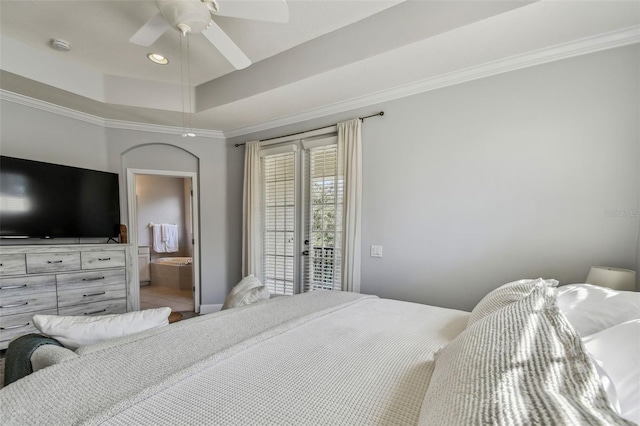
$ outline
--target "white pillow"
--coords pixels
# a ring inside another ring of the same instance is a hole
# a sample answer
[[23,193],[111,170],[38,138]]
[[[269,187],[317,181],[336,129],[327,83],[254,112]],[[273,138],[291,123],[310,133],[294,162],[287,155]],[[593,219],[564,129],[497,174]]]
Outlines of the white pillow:
[[597,359],[591,354],[587,352],[588,357],[594,366],[598,377],[604,389],[607,394],[609,402],[611,407],[616,413],[621,414],[621,410],[619,400],[615,386],[614,382],[608,374],[605,369],[602,362]]
[[237,307],[254,303],[262,300],[269,299],[270,295],[268,290],[252,273],[239,282],[231,291],[225,300],[225,301],[221,310]]
[[91,316],[73,316],[37,315],[33,316],[33,323],[40,332],[54,338],[67,348],[74,350],[82,346],[86,346],[106,340],[139,332],[168,324],[168,317],[171,312],[171,307],[158,308],[113,315]]
[[638,359],[640,352],[640,318],[638,318],[609,328],[584,338],[585,347],[593,358],[598,361],[611,380],[616,392],[620,407],[620,412],[623,417],[636,423],[640,424],[640,363]]
[[620,291],[589,284],[574,284],[558,287],[558,307],[570,323],[582,337],[590,335],[630,320],[640,318],[640,293],[629,291]]

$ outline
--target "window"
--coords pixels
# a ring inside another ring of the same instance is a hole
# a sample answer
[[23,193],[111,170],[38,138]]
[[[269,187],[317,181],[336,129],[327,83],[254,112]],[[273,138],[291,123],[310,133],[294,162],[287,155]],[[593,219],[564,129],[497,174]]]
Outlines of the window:
[[295,152],[289,152],[262,157],[263,189],[263,228],[264,232],[263,245],[263,281],[271,293],[282,294],[293,294],[295,286],[294,278],[295,274],[295,211],[296,207],[295,196]]
[[[343,186],[338,174],[337,138],[327,136],[307,141],[299,141],[295,144],[264,149],[261,153],[263,208],[263,267],[262,271],[263,281],[271,293],[288,294],[319,289],[341,290],[341,251]],[[301,144],[302,150],[297,149]]]
[[308,258],[305,263],[304,286],[304,292],[316,289],[335,290],[341,290],[341,262],[340,248],[342,225],[343,184],[338,175],[337,164],[337,145],[333,144],[308,149],[308,181],[306,209],[308,209],[306,225],[308,248]]

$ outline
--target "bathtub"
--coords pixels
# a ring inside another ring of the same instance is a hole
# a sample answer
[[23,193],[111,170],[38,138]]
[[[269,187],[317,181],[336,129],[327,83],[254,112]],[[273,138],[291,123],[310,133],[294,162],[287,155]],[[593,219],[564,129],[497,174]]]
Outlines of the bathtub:
[[190,257],[162,257],[164,258],[159,258],[154,260],[155,263],[171,265],[177,266],[190,265],[192,264],[192,258]]
[[192,290],[193,282],[193,266],[191,257],[166,257],[153,260],[150,264],[150,276],[151,280],[150,284],[153,286],[161,286],[181,290]]

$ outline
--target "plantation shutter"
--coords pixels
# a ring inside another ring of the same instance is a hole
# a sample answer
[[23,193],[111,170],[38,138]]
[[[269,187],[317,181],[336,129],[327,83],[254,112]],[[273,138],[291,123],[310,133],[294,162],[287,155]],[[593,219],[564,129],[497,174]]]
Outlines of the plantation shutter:
[[305,166],[306,172],[305,187],[305,248],[308,254],[303,261],[304,274],[303,281],[303,291],[310,291],[318,289],[329,290],[341,290],[341,259],[343,192],[343,180],[338,174],[338,160],[336,138],[332,137],[304,143],[306,150]]
[[263,228],[264,232],[263,247],[263,282],[272,294],[294,294],[295,258],[295,214],[296,210],[295,189],[295,146],[290,146],[267,150],[262,154],[263,192]]

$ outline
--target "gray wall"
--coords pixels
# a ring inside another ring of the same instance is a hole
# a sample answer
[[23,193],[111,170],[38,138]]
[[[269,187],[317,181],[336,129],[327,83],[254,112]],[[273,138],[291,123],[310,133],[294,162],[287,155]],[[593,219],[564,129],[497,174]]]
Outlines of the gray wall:
[[[231,279],[228,264],[229,256],[239,257],[239,250],[234,255],[230,249],[226,232],[230,221],[227,205],[227,171],[226,156],[227,148],[223,140],[199,137],[185,139],[180,136],[107,128],[107,153],[110,167],[121,172],[126,176],[126,169],[130,168],[192,172],[197,171],[199,175],[199,192],[201,292],[201,304],[218,304],[223,302],[235,279]],[[128,217],[125,204],[123,218]],[[126,186],[121,189],[121,194],[126,194]]]
[[30,107],[2,100],[0,104],[0,154],[10,156],[77,167],[113,172],[117,171],[108,167],[105,128]]
[[[636,274],[636,291],[640,291],[640,150],[639,148],[638,157],[638,200],[637,207],[636,211],[638,215],[639,224],[638,225],[638,236],[637,249]],[[640,122],[640,116],[638,121]]]
[[[186,141],[179,136],[113,129],[107,129],[2,101],[1,154],[118,172],[124,171],[123,154],[136,152],[141,153],[130,166],[168,170],[192,169],[195,157],[200,176],[202,304],[222,303],[230,287],[240,279],[243,148],[232,148],[233,143],[302,131],[384,109],[385,117],[368,119],[363,126],[363,239],[362,292],[388,297],[470,310],[483,295],[504,282],[525,277],[554,277],[565,283],[584,281],[591,265],[600,264],[634,269],[639,264],[638,217],[606,214],[638,208],[640,202],[638,122],[640,100],[638,47],[630,46],[499,75],[394,101],[227,141],[199,138]],[[370,244],[384,245],[384,258],[368,257]],[[144,149],[129,151],[144,146],[153,146],[151,155]],[[175,155],[176,149],[185,153],[184,158]]]
[[[344,119],[385,110],[385,117],[368,119],[363,125],[362,292],[386,297],[470,310],[485,293],[505,282],[528,277],[556,278],[562,283],[584,282],[590,266],[598,264],[634,269],[637,261],[638,218],[612,215],[607,212],[638,208],[638,180],[639,132],[638,123],[640,99],[638,83],[639,55],[635,45],[534,67],[445,88],[364,109],[243,137],[229,142],[260,139],[331,124]],[[370,244],[384,245],[383,258],[369,258]]]
[[128,226],[126,187],[126,167],[148,169],[199,172],[200,205],[201,283],[201,304],[222,304],[230,288],[240,279],[240,237],[231,234],[238,221],[237,214],[242,204],[229,207],[227,203],[227,148],[223,140],[208,138],[197,138],[186,141],[180,136],[106,128],[3,100],[0,106],[0,154],[73,166],[120,173],[121,193],[121,221]]

